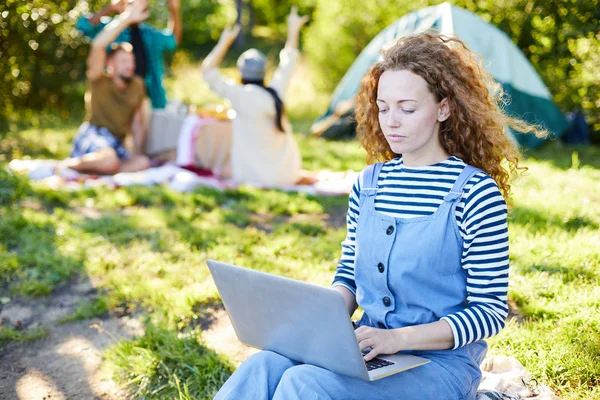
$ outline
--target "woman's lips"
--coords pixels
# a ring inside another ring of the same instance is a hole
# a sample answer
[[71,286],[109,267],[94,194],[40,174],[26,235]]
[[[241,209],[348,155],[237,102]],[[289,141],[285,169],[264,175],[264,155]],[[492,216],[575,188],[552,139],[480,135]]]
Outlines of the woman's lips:
[[388,140],[392,142],[401,142],[407,139],[407,137],[402,135],[391,134],[393,135],[388,135]]

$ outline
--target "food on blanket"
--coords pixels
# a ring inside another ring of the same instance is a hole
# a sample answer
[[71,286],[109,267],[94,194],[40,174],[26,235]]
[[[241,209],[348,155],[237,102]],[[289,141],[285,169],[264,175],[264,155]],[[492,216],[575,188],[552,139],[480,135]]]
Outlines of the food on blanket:
[[219,105],[208,105],[204,106],[198,110],[198,115],[202,117],[209,118],[215,118],[221,120],[230,120],[234,118],[236,114],[234,110],[228,108],[221,104]]

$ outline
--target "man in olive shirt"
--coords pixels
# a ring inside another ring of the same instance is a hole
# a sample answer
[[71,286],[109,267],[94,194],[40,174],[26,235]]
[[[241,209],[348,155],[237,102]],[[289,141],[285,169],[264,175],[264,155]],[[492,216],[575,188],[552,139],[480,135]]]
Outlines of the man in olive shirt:
[[[70,168],[82,173],[107,175],[119,172],[131,172],[147,169],[150,165],[150,160],[143,153],[145,145],[150,105],[146,97],[144,81],[135,74],[135,60],[130,43],[116,43],[111,46],[111,50],[107,53],[106,48],[126,27],[140,22],[147,18],[148,13],[143,2],[137,0],[106,26],[93,40],[87,62],[88,93],[86,95],[86,106],[87,114],[86,121],[81,126],[75,138],[71,158],[61,163],[58,168]],[[130,153],[122,144],[129,132],[133,133],[134,154]]]

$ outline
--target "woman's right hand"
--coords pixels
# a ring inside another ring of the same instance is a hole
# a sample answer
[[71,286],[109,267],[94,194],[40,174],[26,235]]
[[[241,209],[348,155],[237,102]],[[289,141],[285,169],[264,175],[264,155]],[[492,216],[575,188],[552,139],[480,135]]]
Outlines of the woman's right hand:
[[225,27],[222,32],[219,41],[228,45],[231,45],[235,40],[239,33],[241,28],[240,24],[236,24],[235,26],[231,28],[229,27]]
[[137,24],[142,22],[149,17],[149,12],[146,7],[147,5],[146,3],[139,0],[136,0],[128,5],[126,9],[121,13],[121,16],[126,19],[127,22],[131,24]]
[[308,16],[298,16],[298,10],[297,6],[293,6],[290,13],[288,17],[288,32],[299,32],[302,27],[308,22],[309,18]]

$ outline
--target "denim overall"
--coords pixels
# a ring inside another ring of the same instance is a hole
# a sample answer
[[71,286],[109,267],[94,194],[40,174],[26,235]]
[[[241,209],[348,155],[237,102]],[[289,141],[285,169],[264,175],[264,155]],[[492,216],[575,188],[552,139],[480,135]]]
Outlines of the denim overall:
[[[427,216],[411,218],[393,218],[375,210],[376,183],[382,164],[375,164],[365,168],[360,196],[360,213],[356,237],[355,281],[357,285],[356,299],[364,312],[359,324],[385,329],[392,329],[437,321],[442,317],[466,307],[466,275],[461,265],[462,241],[456,221],[455,210],[465,185],[473,175],[481,170],[467,165],[435,213]],[[339,375],[315,366],[299,364],[275,353],[264,351],[256,354],[243,363],[219,391],[215,399],[273,399],[280,400],[303,399],[410,400],[414,399],[449,400],[475,399],[481,376],[479,366],[487,351],[487,343],[480,341],[455,350],[413,351],[409,353],[430,359],[431,363],[373,382],[367,382]]]

